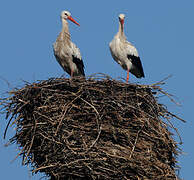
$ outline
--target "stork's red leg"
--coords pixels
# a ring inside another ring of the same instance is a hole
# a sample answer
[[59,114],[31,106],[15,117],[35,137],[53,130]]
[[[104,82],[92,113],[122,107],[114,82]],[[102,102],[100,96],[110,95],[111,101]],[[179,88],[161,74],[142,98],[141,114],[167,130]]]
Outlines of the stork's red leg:
[[71,77],[73,77],[73,70],[71,70]]
[[127,70],[127,77],[126,81],[128,84],[129,76],[129,70]]

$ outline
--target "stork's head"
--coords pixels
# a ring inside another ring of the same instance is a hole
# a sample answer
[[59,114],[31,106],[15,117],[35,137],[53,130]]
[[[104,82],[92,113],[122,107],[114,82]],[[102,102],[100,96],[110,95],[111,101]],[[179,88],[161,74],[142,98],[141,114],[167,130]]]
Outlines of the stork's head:
[[123,27],[124,23],[125,15],[124,14],[120,14],[119,16],[119,20]]
[[62,11],[61,14],[61,18],[62,22],[64,20],[69,20],[80,26],[80,24],[75,21],[71,16],[71,13],[67,11]]

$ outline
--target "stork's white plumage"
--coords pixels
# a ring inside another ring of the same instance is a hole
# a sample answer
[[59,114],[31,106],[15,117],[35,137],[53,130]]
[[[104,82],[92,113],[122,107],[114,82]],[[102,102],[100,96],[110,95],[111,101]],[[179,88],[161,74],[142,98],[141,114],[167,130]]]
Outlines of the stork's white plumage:
[[124,32],[124,22],[125,16],[124,14],[120,14],[119,17],[119,30],[112,41],[111,41],[109,45],[111,53],[112,56],[115,61],[122,66],[123,69],[127,70],[127,81],[128,83],[129,76],[129,72],[130,72],[138,78],[145,77],[141,61],[136,48],[129,42],[126,39]]
[[77,48],[75,44],[71,41],[68,24],[67,20],[70,20],[76,24],[79,25],[71,16],[70,12],[66,11],[62,11],[61,13],[62,29],[62,30],[58,36],[55,43],[53,44],[54,54],[56,58],[56,59],[61,66],[71,77],[76,76],[85,76],[84,70],[84,66],[79,48]]

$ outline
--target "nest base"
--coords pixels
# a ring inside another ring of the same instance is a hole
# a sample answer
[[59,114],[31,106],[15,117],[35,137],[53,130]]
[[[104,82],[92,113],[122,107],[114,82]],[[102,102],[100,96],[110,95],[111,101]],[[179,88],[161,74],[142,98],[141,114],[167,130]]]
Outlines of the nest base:
[[24,88],[13,91],[13,95],[5,105],[10,119],[15,118],[17,130],[15,136],[9,140],[13,143],[16,142],[21,149],[20,156],[23,156],[23,160],[24,164],[32,164],[32,173],[43,172],[52,180],[73,179],[128,179],[132,180],[149,179],[161,180],[168,179],[176,179],[175,167],[176,165],[177,145],[168,129],[168,125],[162,119],[168,118],[172,116],[163,105],[159,104],[154,94],[160,90],[155,86],[149,86],[133,84],[126,84],[122,82],[106,78],[98,80],[92,78],[87,80],[78,78],[73,80],[61,78],[57,78],[26,85]]

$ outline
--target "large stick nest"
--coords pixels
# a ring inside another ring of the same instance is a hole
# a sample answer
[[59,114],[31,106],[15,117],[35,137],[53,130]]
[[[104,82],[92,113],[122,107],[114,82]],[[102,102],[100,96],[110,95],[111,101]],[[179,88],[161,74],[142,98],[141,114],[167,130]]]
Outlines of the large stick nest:
[[155,85],[146,85],[128,84],[107,78],[72,79],[59,78],[55,79],[51,79],[31,84],[26,84],[23,88],[12,91],[10,97],[1,101],[9,119],[8,127],[11,121],[16,124],[16,134],[10,140],[11,143],[17,143],[22,151],[17,155],[23,157],[23,165],[31,164],[33,173],[44,172],[51,179],[128,179],[132,180],[149,179],[159,180],[170,179],[176,179],[176,157],[178,154],[178,147],[176,142],[172,139],[172,134],[169,130],[170,120],[174,115],[167,111],[165,107],[157,102],[157,96],[158,92],[163,92],[159,86]]

